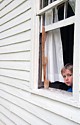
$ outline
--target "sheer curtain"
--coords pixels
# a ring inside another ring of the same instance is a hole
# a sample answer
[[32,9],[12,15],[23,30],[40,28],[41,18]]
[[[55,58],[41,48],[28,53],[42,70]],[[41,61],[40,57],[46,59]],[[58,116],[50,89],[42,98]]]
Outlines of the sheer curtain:
[[[47,79],[52,82],[57,81],[63,81],[61,74],[61,69],[63,66],[63,56],[62,45],[61,38],[60,29],[55,29],[57,30],[47,32],[46,38],[45,53],[45,54],[48,58],[47,73]],[[49,10],[49,11],[45,13],[45,25],[47,25],[53,23],[53,18],[55,23],[56,22],[58,21],[58,13],[56,8],[55,7],[55,15],[53,14],[54,12],[53,12],[54,10]]]
[[75,13],[75,6],[76,0],[69,0],[69,3],[72,8],[74,13]]

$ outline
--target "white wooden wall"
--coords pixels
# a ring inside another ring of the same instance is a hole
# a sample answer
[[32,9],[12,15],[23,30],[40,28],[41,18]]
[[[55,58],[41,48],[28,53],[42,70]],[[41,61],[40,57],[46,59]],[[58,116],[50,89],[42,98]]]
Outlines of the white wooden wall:
[[[11,86],[17,86],[17,85],[22,83],[23,85],[30,86],[30,51],[30,44],[31,26],[31,11],[30,0],[29,1],[25,0],[19,0],[21,1],[13,0],[4,0],[0,6],[0,26],[0,82],[5,84],[9,84]],[[12,81],[14,82],[11,82]]]
[[[79,125],[80,123],[80,117],[79,119],[80,111],[80,107],[73,106],[63,103],[60,102],[41,95],[30,89],[31,87],[30,79],[31,79],[31,28],[31,16],[32,18],[31,11],[31,4],[32,0],[3,0],[0,5],[0,125]],[[77,114],[79,114],[78,116],[77,118]]]

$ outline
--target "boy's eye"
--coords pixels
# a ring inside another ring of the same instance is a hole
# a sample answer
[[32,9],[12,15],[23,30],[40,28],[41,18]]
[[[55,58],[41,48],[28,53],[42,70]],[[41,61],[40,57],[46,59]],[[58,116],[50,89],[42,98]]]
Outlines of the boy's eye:
[[63,78],[66,78],[66,75],[63,75]]

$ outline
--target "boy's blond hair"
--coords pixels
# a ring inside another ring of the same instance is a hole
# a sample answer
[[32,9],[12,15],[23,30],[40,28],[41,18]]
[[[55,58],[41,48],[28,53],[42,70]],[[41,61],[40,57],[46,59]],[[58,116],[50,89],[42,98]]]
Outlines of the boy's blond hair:
[[61,70],[61,73],[62,75],[65,71],[67,69],[71,71],[72,74],[73,72],[73,65],[69,63],[65,65]]

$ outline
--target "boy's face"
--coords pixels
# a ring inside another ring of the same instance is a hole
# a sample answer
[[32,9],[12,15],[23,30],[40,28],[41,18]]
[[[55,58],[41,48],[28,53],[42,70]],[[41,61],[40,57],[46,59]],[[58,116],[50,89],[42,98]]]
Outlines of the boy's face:
[[72,86],[73,82],[73,76],[70,70],[66,69],[63,73],[62,75],[64,79],[65,84],[68,86]]

